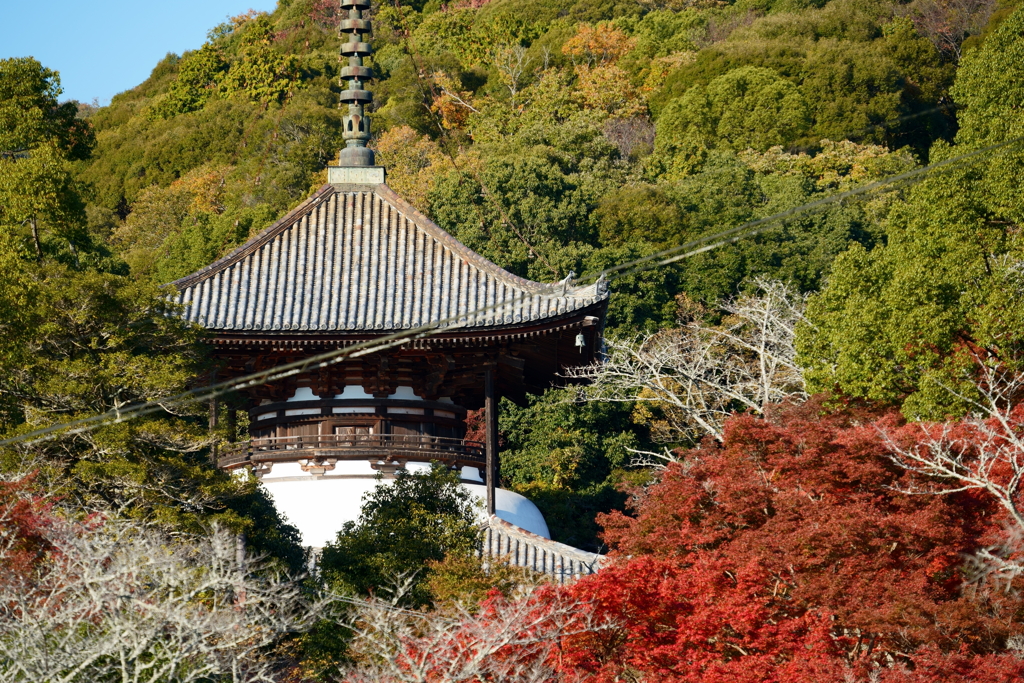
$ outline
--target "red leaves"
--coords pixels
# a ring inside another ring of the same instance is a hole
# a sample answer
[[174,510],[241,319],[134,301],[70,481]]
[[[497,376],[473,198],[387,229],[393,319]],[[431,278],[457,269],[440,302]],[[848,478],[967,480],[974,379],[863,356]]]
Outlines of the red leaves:
[[49,504],[32,492],[32,476],[21,480],[12,482],[0,482],[0,542],[5,548],[4,558],[0,566],[0,581],[15,581],[28,576],[36,564],[42,560],[51,547],[45,533],[53,523]]
[[615,620],[620,625],[618,629],[570,638],[565,646],[567,662],[600,680],[614,681],[624,670],[644,671],[645,680],[713,683],[717,681],[746,682],[775,680],[775,671],[788,668],[823,670],[840,661],[837,641],[829,637],[830,621],[823,615],[808,610],[794,615],[787,604],[768,589],[767,572],[755,565],[732,570],[726,562],[701,560],[683,568],[677,561],[644,557],[616,564],[577,584],[572,590],[577,596],[591,601],[598,616]]
[[993,534],[994,503],[975,491],[943,496],[901,494],[915,477],[892,461],[883,433],[901,429],[899,416],[826,411],[814,402],[782,410],[767,420],[738,415],[728,423],[724,444],[704,443],[635,501],[635,518],[613,513],[602,520],[619,562],[573,587],[575,596],[593,601],[599,614],[620,623],[620,629],[572,640],[570,661],[582,670],[608,680],[632,669],[652,681],[812,681],[864,677],[879,666],[885,682],[982,681],[978,672],[991,671],[995,681],[1020,669],[1018,660],[997,653],[1010,633],[1020,630],[1014,615],[1020,601],[977,592],[964,596],[963,557]]

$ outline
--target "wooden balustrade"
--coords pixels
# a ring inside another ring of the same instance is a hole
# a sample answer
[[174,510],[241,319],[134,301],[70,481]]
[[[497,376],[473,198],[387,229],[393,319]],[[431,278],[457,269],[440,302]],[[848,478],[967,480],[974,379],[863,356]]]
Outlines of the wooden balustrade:
[[484,443],[456,438],[422,435],[382,434],[323,434],[279,437],[264,437],[227,445],[221,449],[218,466],[224,469],[231,469],[257,462],[282,462],[309,459],[358,460],[371,459],[428,461],[436,460],[456,465],[483,468],[486,462]]

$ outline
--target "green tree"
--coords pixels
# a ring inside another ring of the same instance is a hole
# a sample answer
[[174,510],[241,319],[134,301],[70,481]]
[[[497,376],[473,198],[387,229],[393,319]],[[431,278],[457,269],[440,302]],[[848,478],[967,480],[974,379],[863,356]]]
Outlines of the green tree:
[[260,102],[280,101],[294,85],[295,65],[291,57],[280,52],[274,48],[274,30],[268,15],[262,13],[245,23],[239,31],[241,44],[237,58],[231,65],[221,82],[221,89],[228,96],[239,94]]
[[[949,391],[969,392],[975,362],[1018,365],[1024,360],[1024,308],[1019,265],[1024,249],[1017,227],[1024,216],[1024,200],[1017,180],[1024,169],[1024,155],[1016,144],[987,154],[966,166],[955,167],[928,179],[910,192],[907,202],[894,208],[886,224],[886,242],[870,251],[856,246],[836,260],[827,288],[810,301],[807,325],[797,341],[812,390],[837,390],[848,395],[901,404],[907,417],[934,419],[962,413],[966,406]],[[1024,12],[1017,11],[978,49],[966,54],[953,93],[966,107],[960,115],[961,126],[955,145],[937,144],[932,151],[932,159],[952,158],[996,144],[1016,141],[1024,127],[1016,102],[1024,101]]]
[[631,456],[627,449],[646,445],[642,431],[629,420],[633,405],[624,403],[574,402],[572,389],[551,389],[541,396],[530,396],[527,407],[519,407],[505,400],[500,415],[500,429],[504,442],[501,459],[502,484],[530,498],[544,515],[554,539],[581,548],[599,550],[598,529],[593,520],[599,512],[606,512],[623,504],[624,496],[615,486],[622,481]]
[[42,258],[45,240],[51,238],[82,247],[89,241],[84,231],[85,215],[78,184],[73,176],[70,161],[88,156],[93,143],[92,130],[88,123],[76,118],[77,106],[73,101],[58,105],[57,98],[61,92],[59,75],[30,58],[0,60],[0,227],[7,233],[30,239],[37,258]]
[[199,50],[186,53],[177,63],[177,75],[165,97],[156,101],[153,106],[153,115],[165,118],[202,109],[208,100],[217,93],[219,85],[228,66],[219,47],[207,42]]
[[719,148],[742,150],[750,148],[763,151],[774,145],[785,145],[798,139],[806,133],[811,123],[807,104],[797,86],[771,69],[749,66],[733,70],[711,81],[707,87],[698,85],[667,105],[658,120],[655,142],[655,157],[669,177],[681,177],[699,167],[709,150]]
[[85,205],[80,196],[78,184],[74,180],[69,162],[61,150],[52,143],[44,142],[17,156],[0,157],[0,226],[10,234],[25,235],[30,239],[37,258],[42,258],[44,243],[48,237],[70,243],[78,242],[80,247],[89,240],[83,228],[85,223]]
[[440,562],[449,556],[469,555],[475,548],[479,538],[474,498],[460,484],[458,474],[435,462],[429,472],[419,474],[400,471],[393,482],[381,483],[364,497],[362,510],[358,521],[346,523],[334,542],[327,545],[321,554],[320,565],[328,582],[336,587],[368,594],[391,587],[395,581],[404,576],[413,579],[412,587],[404,598],[407,604],[418,607],[432,601],[425,581],[428,561]]
[[87,121],[77,118],[78,105],[74,102],[57,103],[62,90],[58,73],[44,67],[36,60],[29,58],[0,59],[0,157],[8,158],[28,152],[41,143],[50,143],[71,160],[88,158],[95,141],[92,129]]

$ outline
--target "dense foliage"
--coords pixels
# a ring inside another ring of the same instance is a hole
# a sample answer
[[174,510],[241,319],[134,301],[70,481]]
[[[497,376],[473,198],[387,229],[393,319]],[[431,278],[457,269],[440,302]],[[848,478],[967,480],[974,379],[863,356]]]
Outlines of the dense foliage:
[[755,618],[760,629],[774,612],[786,620],[821,611],[831,615],[831,627],[871,645],[874,657],[909,652],[929,643],[954,651],[962,646],[982,653],[999,647],[1011,634],[1015,599],[1006,603],[997,595],[987,595],[980,605],[963,594],[963,555],[989,540],[1000,524],[991,499],[968,492],[947,496],[907,496],[911,475],[891,460],[881,431],[899,427],[892,415],[875,416],[855,408],[823,415],[820,404],[813,402],[775,412],[769,419],[734,418],[722,447],[708,445],[687,455],[687,465],[673,465],[639,502],[635,518],[616,513],[604,518],[607,537],[619,555],[646,557],[682,577],[709,571],[723,577],[736,575],[722,590],[750,592],[736,598],[764,600],[764,612]]
[[[1024,523],[1020,429],[1021,366],[1020,197],[1024,15],[1012,0],[734,0],[468,0],[454,4],[412,0],[374,6],[374,146],[392,187],[457,238],[511,272],[540,281],[593,276],[608,268],[939,162],[943,170],[786,216],[733,243],[614,279],[606,332],[626,369],[660,358],[642,382],[626,376],[613,404],[572,389],[554,389],[501,412],[502,483],[537,502],[558,541],[613,552],[609,567],[568,589],[548,587],[519,597],[523,574],[474,561],[474,510],[452,474],[440,469],[378,488],[320,559],[325,586],[367,600],[341,628],[326,615],[301,640],[277,639],[295,680],[328,678],[351,656],[350,680],[415,680],[413,662],[425,662],[435,679],[479,680],[814,681],[1007,681],[1021,679],[1023,547],[1010,531]],[[274,12],[242,14],[211,30],[203,47],[161,60],[145,82],[98,108],[60,102],[59,76],[31,58],[0,60],[0,432],[8,436],[186,390],[210,377],[201,333],[175,319],[158,286],[206,265],[272,222],[324,181],[324,168],[342,145],[336,1],[282,0]],[[51,548],[49,508],[21,494],[25,473],[83,517],[92,510],[174,534],[227,529],[278,565],[303,566],[297,539],[253,480],[231,478],[213,468],[207,408],[195,405],[83,432],[70,431],[0,451],[0,498],[7,520],[4,577],[28,575]],[[399,602],[435,609],[397,629],[393,605],[373,601],[402,574],[412,577]],[[765,302],[764,288],[788,292],[791,313],[780,327],[736,312]],[[711,405],[718,419],[706,440],[677,428]],[[740,374],[759,392],[805,404],[741,400]],[[787,369],[783,394],[765,368],[781,357]],[[988,422],[944,422],[988,409]]]
[[952,93],[965,108],[959,116],[961,126],[953,144],[937,143],[932,151],[932,159],[950,159],[1001,144],[980,163],[957,166],[930,177],[909,192],[906,203],[894,208],[884,222],[886,243],[870,251],[855,244],[836,261],[828,287],[811,301],[810,320],[815,329],[806,329],[800,349],[814,389],[839,390],[849,395],[902,404],[908,417],[940,418],[964,413],[966,402],[948,391],[951,387],[970,398],[969,386],[976,363],[1021,364],[1021,285],[1018,265],[1022,247],[1017,227],[1024,204],[1018,180],[1024,158],[1017,144],[1023,123],[1011,104],[1024,98],[1020,77],[1024,74],[1024,17],[1019,11],[1007,19],[982,46],[964,56]]
[[405,600],[414,607],[431,602],[425,569],[429,562],[439,563],[448,558],[471,556],[478,541],[476,502],[468,491],[459,485],[459,475],[436,463],[428,473],[399,472],[392,483],[376,487],[364,496],[362,511],[358,520],[347,522],[334,541],[322,550],[318,564],[327,581],[338,590],[368,594],[391,589],[408,582]]
[[[992,5],[972,6],[957,36],[935,33],[943,18],[941,6],[838,0],[827,3],[617,3],[592,0],[494,0],[450,5],[417,2],[374,7],[375,146],[393,187],[467,245],[518,275],[548,281],[607,268],[745,221],[755,220],[910,169],[928,158],[935,140],[951,140],[956,128],[950,91],[964,39],[982,41]],[[322,170],[341,146],[335,2],[290,0],[269,14],[249,12],[214,28],[202,48],[163,60],[144,83],[115,97],[108,107],[83,111],[95,137],[95,153],[68,177],[86,186],[87,230],[127,264],[135,278],[166,282],[207,264],[271,222],[323,180]],[[887,237],[885,222],[894,195],[876,195],[802,215],[734,245],[613,281],[608,332],[652,331],[675,324],[679,294],[710,308],[760,275],[780,278],[803,292],[819,289],[835,258],[854,243],[869,251]],[[630,448],[651,448],[643,416],[576,403],[567,392],[550,392],[525,408],[508,407],[501,426],[510,450],[502,466],[504,483],[533,498],[551,519],[557,539],[597,548],[596,527],[574,520],[622,504],[613,487],[627,475]],[[553,426],[540,430],[535,415]]]
[[[4,328],[0,348],[0,433],[11,436],[183,392],[204,378],[211,369],[198,331],[170,314],[169,304],[155,282],[133,277],[105,243],[87,230],[82,186],[71,173],[72,159],[89,153],[91,137],[88,125],[55,101],[60,91],[58,76],[30,58],[0,61],[0,82],[11,94],[1,107],[5,138],[14,149],[0,158],[0,227],[0,258],[6,275],[0,291],[0,319]],[[210,450],[215,440],[208,430],[206,407],[197,404],[79,433],[69,431],[0,451],[3,476],[17,476],[36,469],[38,481],[50,492],[92,510],[100,509],[160,523],[168,529],[197,532],[216,522],[248,536],[253,547],[299,568],[303,562],[295,530],[285,525],[255,482],[234,479],[212,466]]]

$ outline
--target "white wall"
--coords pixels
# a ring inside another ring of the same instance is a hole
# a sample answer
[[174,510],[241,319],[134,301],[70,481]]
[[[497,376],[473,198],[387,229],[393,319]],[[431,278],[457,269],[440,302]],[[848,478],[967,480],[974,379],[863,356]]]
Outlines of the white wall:
[[[367,462],[344,462],[338,462],[334,470],[317,479],[303,472],[298,463],[278,463],[264,479],[263,484],[282,515],[301,532],[304,546],[321,547],[333,540],[345,522],[358,520],[363,496],[379,485],[389,485],[391,479],[378,480]],[[538,535],[549,538],[549,531],[543,516],[533,503],[519,494],[503,489],[496,489],[496,513],[498,517]],[[485,518],[486,487],[482,484],[462,484],[480,503],[478,508],[481,521]],[[464,472],[464,478],[480,479],[475,469],[471,472]],[[418,463],[409,463],[409,469],[413,471],[423,466]]]

